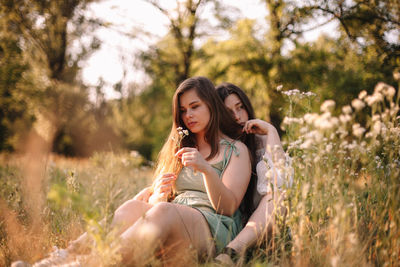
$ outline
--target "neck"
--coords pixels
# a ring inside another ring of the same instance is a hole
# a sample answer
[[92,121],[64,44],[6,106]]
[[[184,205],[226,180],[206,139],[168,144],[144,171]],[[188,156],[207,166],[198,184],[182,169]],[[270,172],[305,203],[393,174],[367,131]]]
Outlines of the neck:
[[[210,144],[205,140],[205,134],[203,133],[199,133],[197,134],[196,135],[196,139],[197,147],[201,155],[205,158],[207,158],[210,154],[212,149]],[[220,137],[220,134],[219,135]]]

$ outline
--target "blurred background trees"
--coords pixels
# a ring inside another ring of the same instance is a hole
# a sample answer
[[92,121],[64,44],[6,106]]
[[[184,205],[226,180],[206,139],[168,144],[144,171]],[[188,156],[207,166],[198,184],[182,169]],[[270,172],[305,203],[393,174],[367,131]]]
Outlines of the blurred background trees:
[[[114,85],[114,90],[119,92],[126,91],[117,99],[106,99],[103,94],[104,84],[100,82],[96,88],[90,88],[82,81],[81,72],[85,60],[101,46],[101,41],[94,35],[95,29],[110,26],[106,21],[87,16],[86,9],[93,1],[76,0],[62,1],[4,1],[0,5],[0,151],[16,151],[23,149],[23,141],[32,130],[50,143],[49,147],[55,152],[71,156],[86,156],[97,150],[114,149],[137,150],[149,159],[155,158],[170,126],[171,98],[178,84],[189,76],[200,75],[208,76],[216,84],[227,81],[237,84],[248,93],[259,117],[271,121],[278,129],[286,112],[287,104],[276,89],[280,84],[284,90],[297,88],[302,91],[311,91],[317,94],[319,100],[334,99],[339,109],[362,90],[370,92],[379,80],[394,85],[393,72],[400,69],[400,3],[394,0],[376,1],[341,1],[319,0],[300,1],[268,0],[260,1],[269,14],[262,22],[242,17],[239,11],[218,0],[191,0],[179,1],[174,10],[163,6],[163,1],[147,0],[169,22],[169,31],[150,46],[135,54],[137,64],[131,67],[141,69],[145,74],[144,83],[129,83],[123,80]],[[337,21],[337,36],[321,36],[315,41],[307,42],[302,38],[305,33],[320,26]],[[138,38],[146,33],[132,32],[132,38]]]

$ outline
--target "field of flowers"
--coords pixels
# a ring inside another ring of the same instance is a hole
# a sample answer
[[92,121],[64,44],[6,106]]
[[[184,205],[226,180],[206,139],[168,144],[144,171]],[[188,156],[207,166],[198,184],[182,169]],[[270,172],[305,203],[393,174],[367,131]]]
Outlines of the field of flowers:
[[[290,108],[282,124],[287,134],[284,139],[284,146],[292,158],[295,174],[293,187],[287,189],[287,199],[288,215],[285,223],[290,228],[291,236],[290,246],[278,239],[271,250],[270,245],[262,246],[247,265],[294,266],[397,266],[400,261],[400,137],[399,90],[380,82],[370,96],[364,90],[348,105],[338,109],[330,99],[322,103],[319,112],[310,112],[309,103],[314,100],[314,95],[297,90],[283,91],[290,103]],[[151,182],[152,168],[136,153],[99,153],[88,159],[69,159],[50,156],[34,147],[22,155],[2,155],[0,159],[0,266],[7,266],[15,259],[23,259],[32,262],[45,256],[54,246],[65,247],[68,242],[87,229],[96,241],[95,249],[105,265],[112,263],[115,256],[109,244],[112,237],[109,233],[108,225],[115,208]],[[149,265],[160,265],[159,261],[155,260]],[[206,262],[207,266],[213,266],[214,262]],[[97,223],[103,219],[105,223],[101,225]]]

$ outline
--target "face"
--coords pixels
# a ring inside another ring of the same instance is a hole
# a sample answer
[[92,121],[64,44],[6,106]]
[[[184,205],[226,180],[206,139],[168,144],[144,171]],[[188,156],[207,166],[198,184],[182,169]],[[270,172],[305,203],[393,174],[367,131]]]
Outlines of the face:
[[237,95],[233,93],[229,95],[225,98],[224,102],[227,108],[231,111],[234,116],[234,117],[239,124],[244,125],[244,123],[248,121],[249,117],[247,112],[242,102]]
[[185,125],[191,132],[196,134],[200,133],[204,133],[205,130],[210,120],[210,112],[208,107],[205,102],[202,101],[198,96],[195,90],[191,89],[192,90],[187,91],[180,96],[180,114],[181,118]]

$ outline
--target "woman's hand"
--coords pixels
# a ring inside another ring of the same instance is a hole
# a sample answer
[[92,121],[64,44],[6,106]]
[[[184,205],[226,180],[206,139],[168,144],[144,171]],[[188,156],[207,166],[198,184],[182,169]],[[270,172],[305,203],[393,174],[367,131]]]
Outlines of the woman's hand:
[[258,119],[251,119],[253,120],[248,120],[245,124],[243,128],[243,131],[247,133],[262,135],[267,135],[269,132],[271,127],[273,127],[271,124],[265,121]]
[[181,149],[174,155],[180,158],[183,165],[184,166],[193,168],[194,171],[198,171],[204,173],[206,172],[210,165],[209,164],[203,157],[200,153],[196,148],[189,147],[185,147]]
[[148,202],[151,204],[155,204],[159,202],[166,202],[168,201],[168,197],[173,191],[173,187],[176,179],[176,175],[172,173],[166,173],[161,175],[161,176],[157,178],[153,186],[153,193],[150,197]]

